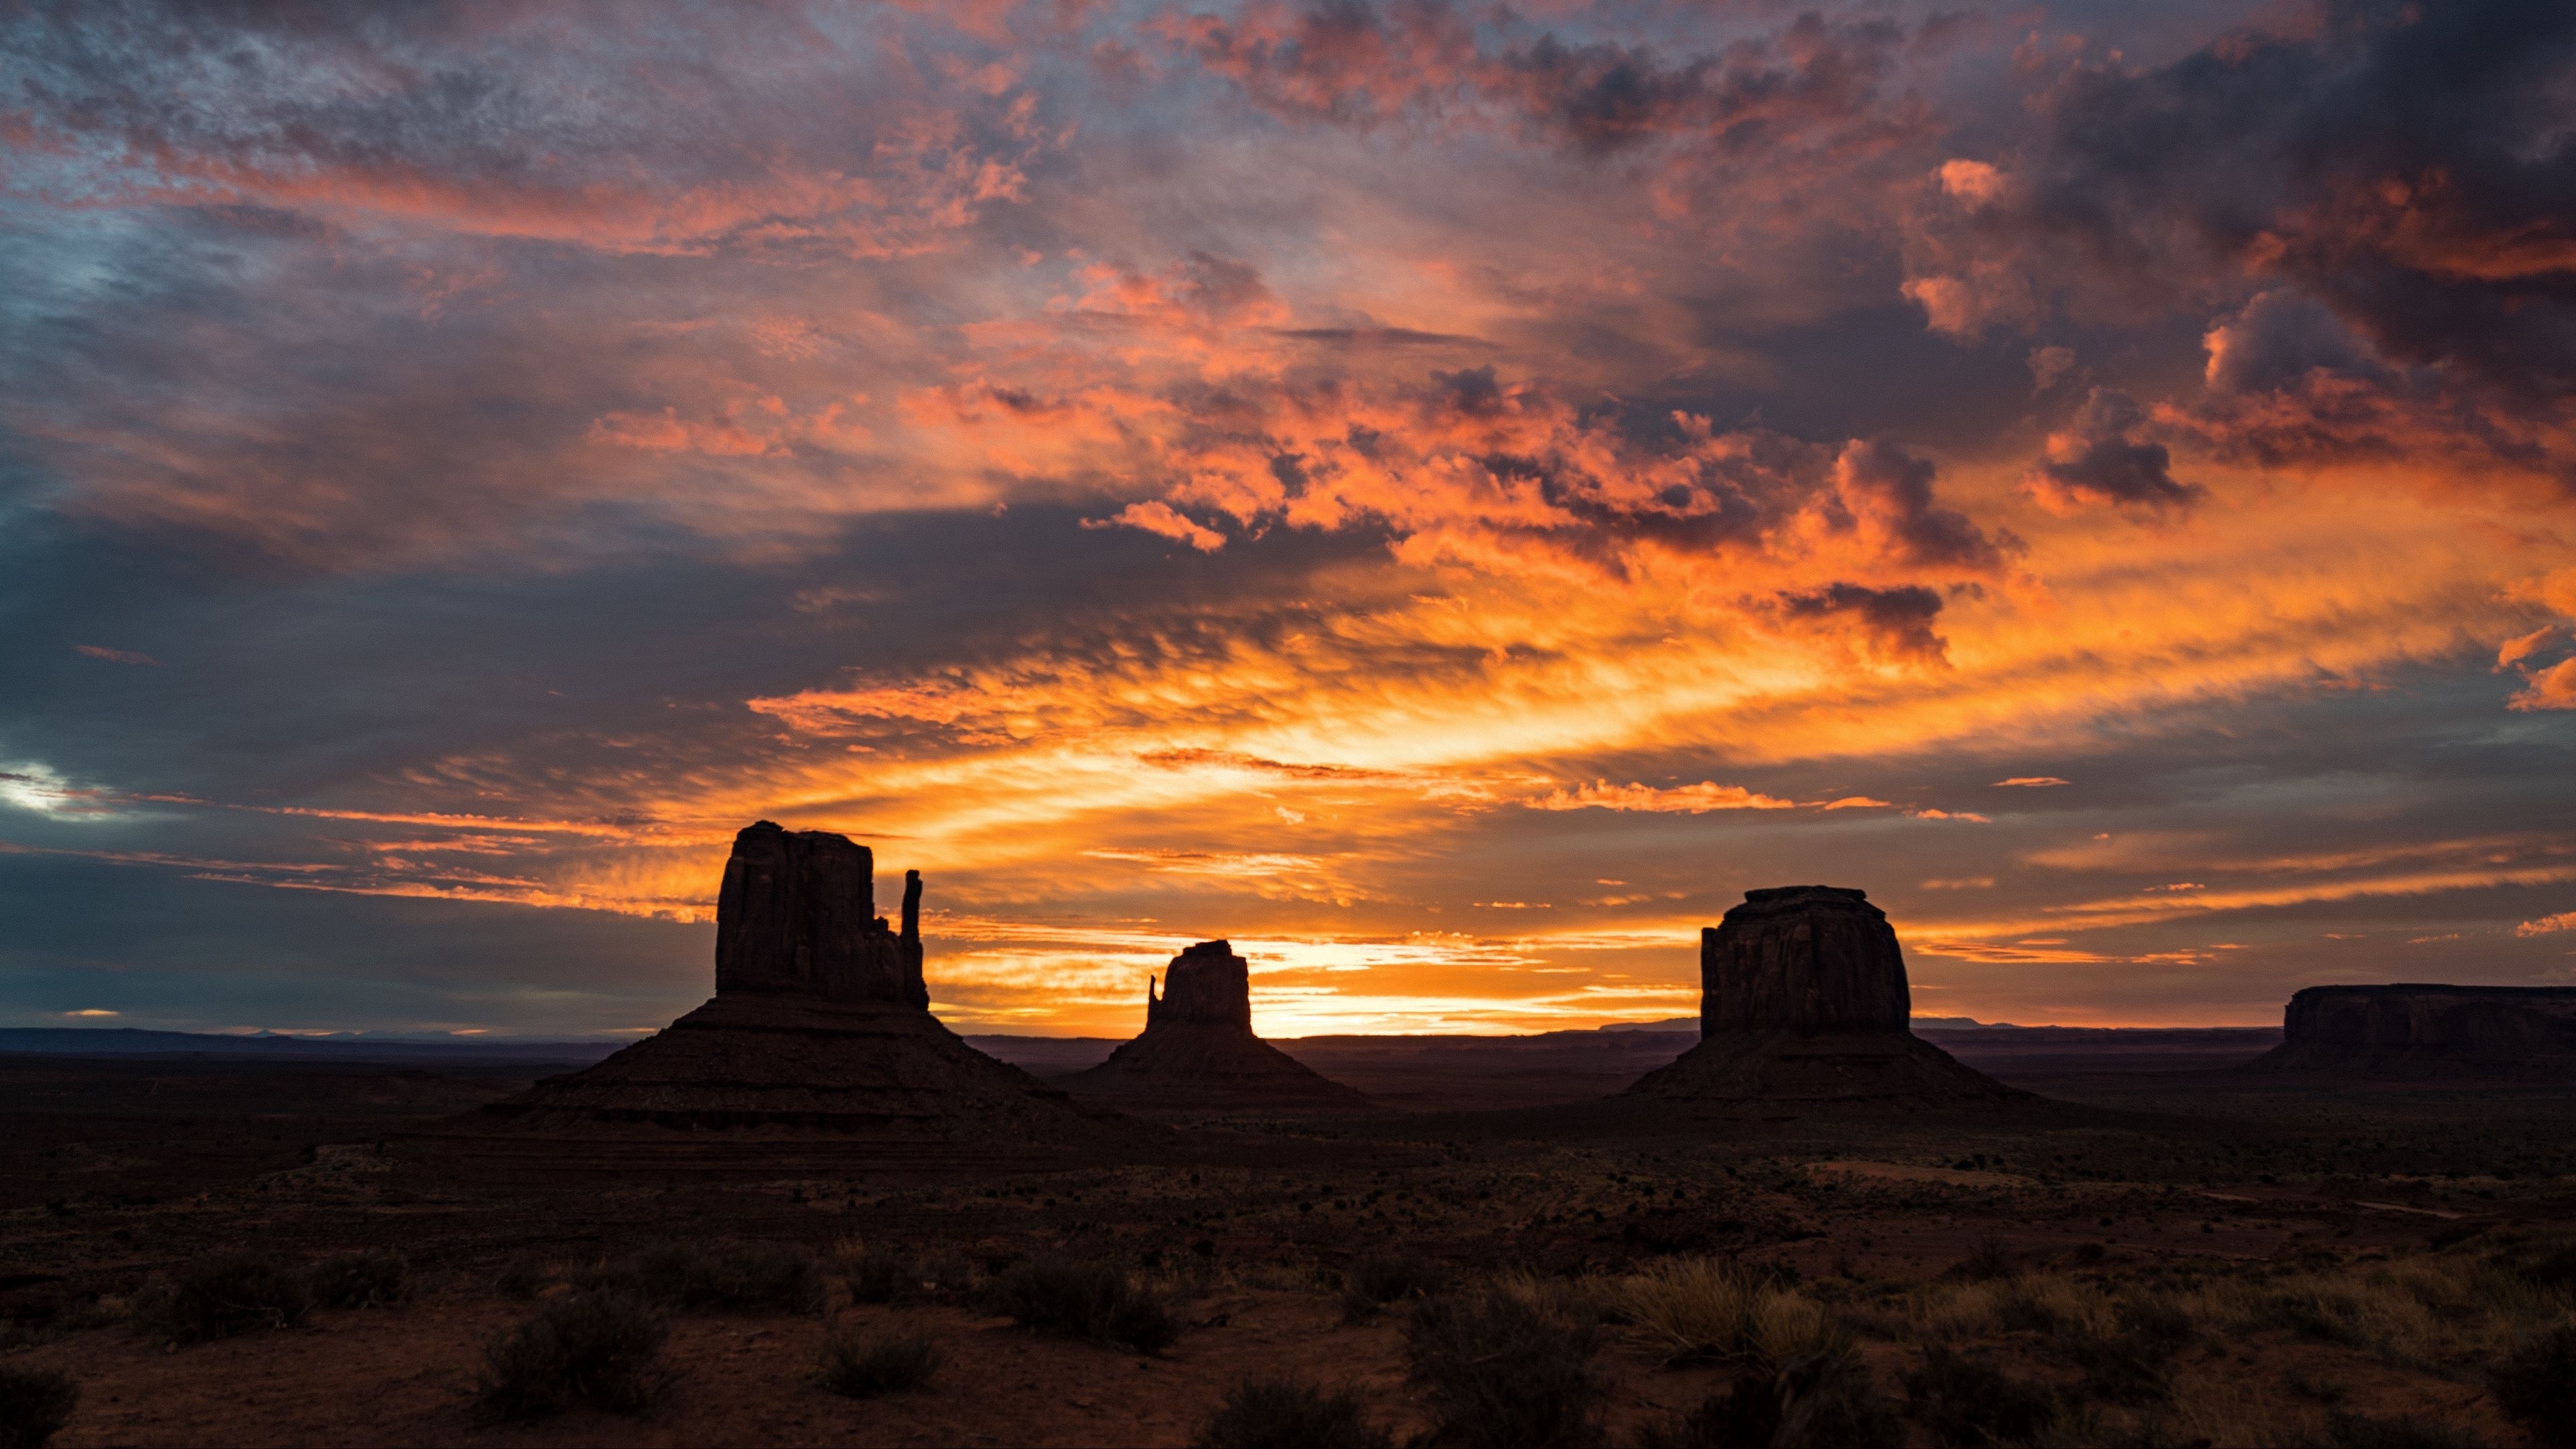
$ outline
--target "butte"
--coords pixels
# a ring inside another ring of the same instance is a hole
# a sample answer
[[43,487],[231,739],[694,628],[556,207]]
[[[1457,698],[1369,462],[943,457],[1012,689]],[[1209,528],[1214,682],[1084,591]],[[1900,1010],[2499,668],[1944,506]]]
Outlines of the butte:
[[1146,1024],[1142,1034],[1118,1047],[1102,1065],[1057,1080],[1079,1094],[1116,1100],[1119,1105],[1166,1112],[1306,1111],[1365,1108],[1369,1100],[1356,1090],[1327,1079],[1253,1033],[1250,1018],[1247,963],[1223,939],[1196,943],[1169,962],[1159,996],[1149,977]]
[[874,912],[872,852],[836,833],[786,830],[765,820],[742,830],[734,841],[718,897],[714,997],[665,1028],[579,1073],[544,1081],[475,1115],[469,1131],[491,1138],[575,1139],[682,1144],[845,1141],[885,1163],[1053,1151],[1089,1144],[1125,1126],[1076,1109],[1062,1092],[967,1045],[929,1012],[919,925],[920,875],[907,870],[899,933]]
[[1859,890],[1822,886],[1755,889],[1702,936],[1702,1039],[1697,1046],[1627,1089],[1632,1096],[1667,1099],[1777,1102],[1958,1104],[2026,1099],[2029,1095],[1996,1082],[1913,1035],[1909,1027],[1910,995],[1899,943],[1885,915]]

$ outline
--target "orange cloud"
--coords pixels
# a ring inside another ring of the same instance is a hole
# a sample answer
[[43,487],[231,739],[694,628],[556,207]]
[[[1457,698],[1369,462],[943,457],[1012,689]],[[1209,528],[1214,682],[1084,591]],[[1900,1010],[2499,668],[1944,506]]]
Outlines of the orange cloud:
[[2511,696],[2506,707],[2519,711],[2576,709],[2576,658],[2571,658],[2529,675],[2527,687]]
[[1521,802],[1533,809],[1560,811],[1594,808],[1611,810],[1698,814],[1722,810],[1782,810],[1798,808],[1796,803],[1753,792],[1737,786],[1723,786],[1708,782],[1669,788],[1655,788],[1633,783],[1616,787],[1597,782],[1568,791],[1560,789],[1540,798]]
[[135,665],[159,665],[160,661],[146,654],[94,645],[79,644],[72,646],[76,652],[85,656],[110,662]]

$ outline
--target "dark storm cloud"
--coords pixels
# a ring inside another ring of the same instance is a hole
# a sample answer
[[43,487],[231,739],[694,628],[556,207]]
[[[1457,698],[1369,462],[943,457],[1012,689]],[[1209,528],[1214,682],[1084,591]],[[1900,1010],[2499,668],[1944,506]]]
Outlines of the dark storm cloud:
[[[2435,6],[2348,2],[2327,7],[2313,36],[2237,30],[2168,65],[2139,70],[2112,63],[2071,65],[2041,96],[2047,134],[2027,151],[1996,156],[2001,175],[1948,171],[1943,182],[1968,215],[1961,245],[1983,245],[1990,271],[1977,281],[1962,256],[1926,268],[1968,280],[1970,313],[2010,316],[2024,275],[2041,287],[2108,289],[2140,312],[2159,306],[2158,288],[2225,289],[2228,273],[2246,274],[2319,300],[2388,363],[2435,369],[2491,406],[2524,413],[2557,407],[2576,386],[2576,138],[2565,125],[2566,96],[2576,62],[2576,11],[2493,0]],[[1938,286],[1918,291],[1942,318]]]
[[2156,512],[2186,507],[2206,496],[2206,489],[2176,480],[2171,473],[2171,454],[2164,445],[2141,437],[2147,414],[2129,395],[2115,390],[2094,389],[2069,430],[2049,437],[2047,454],[2025,475],[2023,486],[2042,505],[2061,512],[2097,505]]
[[1588,155],[1602,155],[1657,138],[1688,138],[1725,153],[1781,145],[1870,116],[1907,34],[1885,19],[1829,20],[1811,11],[1773,30],[1710,50],[1565,39],[1552,32],[1499,44],[1487,43],[1486,31],[1516,28],[1508,12],[1493,16],[1438,0],[1333,0],[1286,15],[1221,16],[1204,12],[1164,22],[1166,37],[1205,68],[1236,83],[1254,102],[1283,115],[1367,126],[1394,120],[1488,120]]
[[1811,593],[1783,595],[1779,604],[1789,618],[1803,620],[1847,620],[1857,624],[1887,654],[1935,661],[1943,655],[1947,643],[1933,630],[1943,605],[1939,593],[1919,586],[1883,589],[1839,582]]

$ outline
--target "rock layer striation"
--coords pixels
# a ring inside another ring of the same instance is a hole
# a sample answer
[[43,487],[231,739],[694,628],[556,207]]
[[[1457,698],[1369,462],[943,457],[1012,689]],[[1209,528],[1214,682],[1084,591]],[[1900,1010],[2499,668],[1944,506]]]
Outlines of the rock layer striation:
[[738,833],[718,893],[716,996],[663,1030],[574,1075],[548,1080],[479,1114],[480,1128],[496,1134],[671,1137],[677,1134],[840,1133],[902,1155],[902,1149],[1062,1147],[1085,1140],[1098,1125],[1059,1091],[972,1048],[929,1013],[919,926],[920,878],[908,871],[899,931],[874,913],[872,853],[842,836],[818,831],[789,832],[763,820]]
[[1860,890],[1823,886],[1754,889],[1714,927],[1702,931],[1702,1039],[1697,1046],[1629,1088],[1632,1094],[1673,1098],[1758,1101],[1949,1102],[2004,1100],[2026,1096],[1966,1067],[1910,1032],[1910,997],[1901,950],[1886,916]]
[[2250,1065],[2255,1069],[2394,1079],[2461,1077],[2540,1079],[2576,1077],[2576,988],[2389,984],[2310,987],[2295,993],[2285,1009],[2283,1044]]
[[1196,943],[1169,962],[1159,990],[1149,978],[1146,1027],[1139,1036],[1119,1046],[1102,1065],[1060,1079],[1067,1088],[1084,1095],[1113,1098],[1139,1109],[1178,1112],[1336,1109],[1367,1106],[1365,1095],[1324,1077],[1255,1035],[1250,1022],[1248,964],[1223,940]]

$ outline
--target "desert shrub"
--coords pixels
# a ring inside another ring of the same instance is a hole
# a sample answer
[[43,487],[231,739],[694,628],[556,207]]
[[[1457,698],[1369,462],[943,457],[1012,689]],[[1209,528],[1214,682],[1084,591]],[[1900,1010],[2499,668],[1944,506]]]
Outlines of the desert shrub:
[[860,1240],[850,1239],[834,1246],[827,1259],[831,1271],[840,1278],[855,1304],[880,1304],[894,1302],[901,1293],[909,1266],[902,1256],[888,1251],[868,1249]]
[[2486,1441],[2470,1431],[2441,1420],[2401,1416],[2375,1416],[2361,1413],[2337,1412],[2328,1417],[2328,1443],[2335,1449],[2485,1449]]
[[2562,1324],[2548,1332],[2531,1337],[2503,1356],[2489,1371],[2488,1386],[2505,1416],[2530,1433],[2536,1442],[2552,1449],[2576,1447],[2576,1324]]
[[1977,1446],[2022,1443],[2035,1438],[2057,1415],[2058,1399],[2050,1390],[2012,1377],[1991,1365],[1959,1354],[1940,1344],[1926,1345],[1922,1367],[1903,1376],[1911,1408],[1939,1446]]
[[774,1308],[794,1313],[819,1314],[826,1305],[826,1282],[816,1255],[798,1245],[773,1242],[737,1242],[705,1246],[667,1245],[646,1251],[635,1264],[643,1290],[650,1298],[686,1309],[713,1307],[732,1309]]
[[2170,1301],[2151,1298],[2124,1301],[2116,1306],[2114,1331],[2075,1333],[2060,1341],[2064,1355],[2084,1372],[2082,1391],[2090,1396],[2132,1406],[2164,1400],[2171,1394],[2171,1366],[2174,1358],[2198,1336],[2190,1313]]
[[1390,1432],[1369,1422],[1361,1394],[1349,1387],[1328,1392],[1312,1384],[1294,1380],[1248,1379],[1231,1388],[1193,1441],[1193,1449],[1392,1449]]
[[512,1301],[524,1302],[533,1299],[546,1288],[563,1280],[564,1274],[560,1265],[533,1254],[519,1254],[506,1261],[493,1277],[493,1289],[499,1296]]
[[2364,1345],[2370,1338],[2363,1321],[2368,1308],[2357,1294],[2331,1287],[2304,1286],[2268,1295],[2261,1304],[2256,1321],[2262,1326],[2285,1329],[2306,1338],[2350,1346]]
[[1988,1234],[1972,1244],[1969,1254],[1950,1271],[1954,1276],[1970,1281],[1998,1281],[2011,1278],[2018,1270],[2017,1263],[2001,1239]]
[[486,1366],[477,1404],[487,1418],[513,1420],[539,1417],[577,1401],[614,1412],[641,1412],[656,1400],[670,1378],[660,1356],[668,1329],[648,1302],[634,1295],[580,1289],[544,1302],[532,1316],[494,1335],[485,1345]]
[[78,1384],[62,1372],[0,1364],[0,1449],[39,1449],[67,1423],[79,1399]]
[[1009,1260],[983,1261],[957,1248],[934,1248],[910,1262],[897,1282],[896,1303],[919,1300],[959,1303],[972,1301],[989,1272],[1000,1272],[1009,1266]]
[[2058,1274],[2031,1274],[1993,1282],[1993,1303],[1997,1327],[2006,1332],[2027,1330],[2048,1334],[2109,1334],[2117,1311],[2112,1298],[2100,1289]]
[[360,1250],[329,1255],[314,1263],[306,1275],[315,1302],[321,1306],[339,1308],[388,1307],[406,1300],[410,1294],[411,1278],[408,1260],[398,1252]]
[[927,1383],[942,1362],[942,1351],[929,1335],[916,1332],[865,1332],[844,1328],[827,1336],[820,1352],[820,1376],[825,1387],[836,1393],[855,1398],[916,1389]]
[[1903,1449],[1905,1429],[1885,1397],[1871,1385],[1865,1365],[1850,1351],[1801,1360],[1774,1374],[1747,1374],[1685,1415],[1641,1429],[1637,1449]]
[[1107,1263],[1040,1257],[1014,1266],[995,1279],[986,1296],[991,1306],[1025,1327],[1127,1345],[1145,1354],[1158,1353],[1177,1339],[1180,1324],[1159,1296],[1136,1285],[1122,1269]]
[[1446,1278],[1438,1263],[1420,1254],[1399,1249],[1362,1253],[1343,1274],[1345,1308],[1355,1317],[1363,1316],[1388,1303],[1427,1296],[1440,1290]]
[[1592,1366],[1599,1336],[1593,1323],[1547,1310],[1529,1296],[1491,1283],[1476,1290],[1427,1299],[1416,1306],[1405,1330],[1406,1351],[1411,1373],[1429,1392],[1439,1416],[1438,1441],[1478,1449],[1575,1449],[1600,1442],[1603,1387]]
[[2562,1292],[2576,1288],[2576,1246],[2560,1245],[2548,1249],[2521,1265],[2515,1270],[2522,1279],[2541,1289]]
[[182,1270],[176,1278],[155,1273],[134,1296],[130,1311],[135,1325],[147,1333],[177,1341],[204,1341],[261,1329],[287,1328],[302,1319],[311,1306],[311,1293],[304,1275],[270,1254],[237,1251],[205,1259]]

